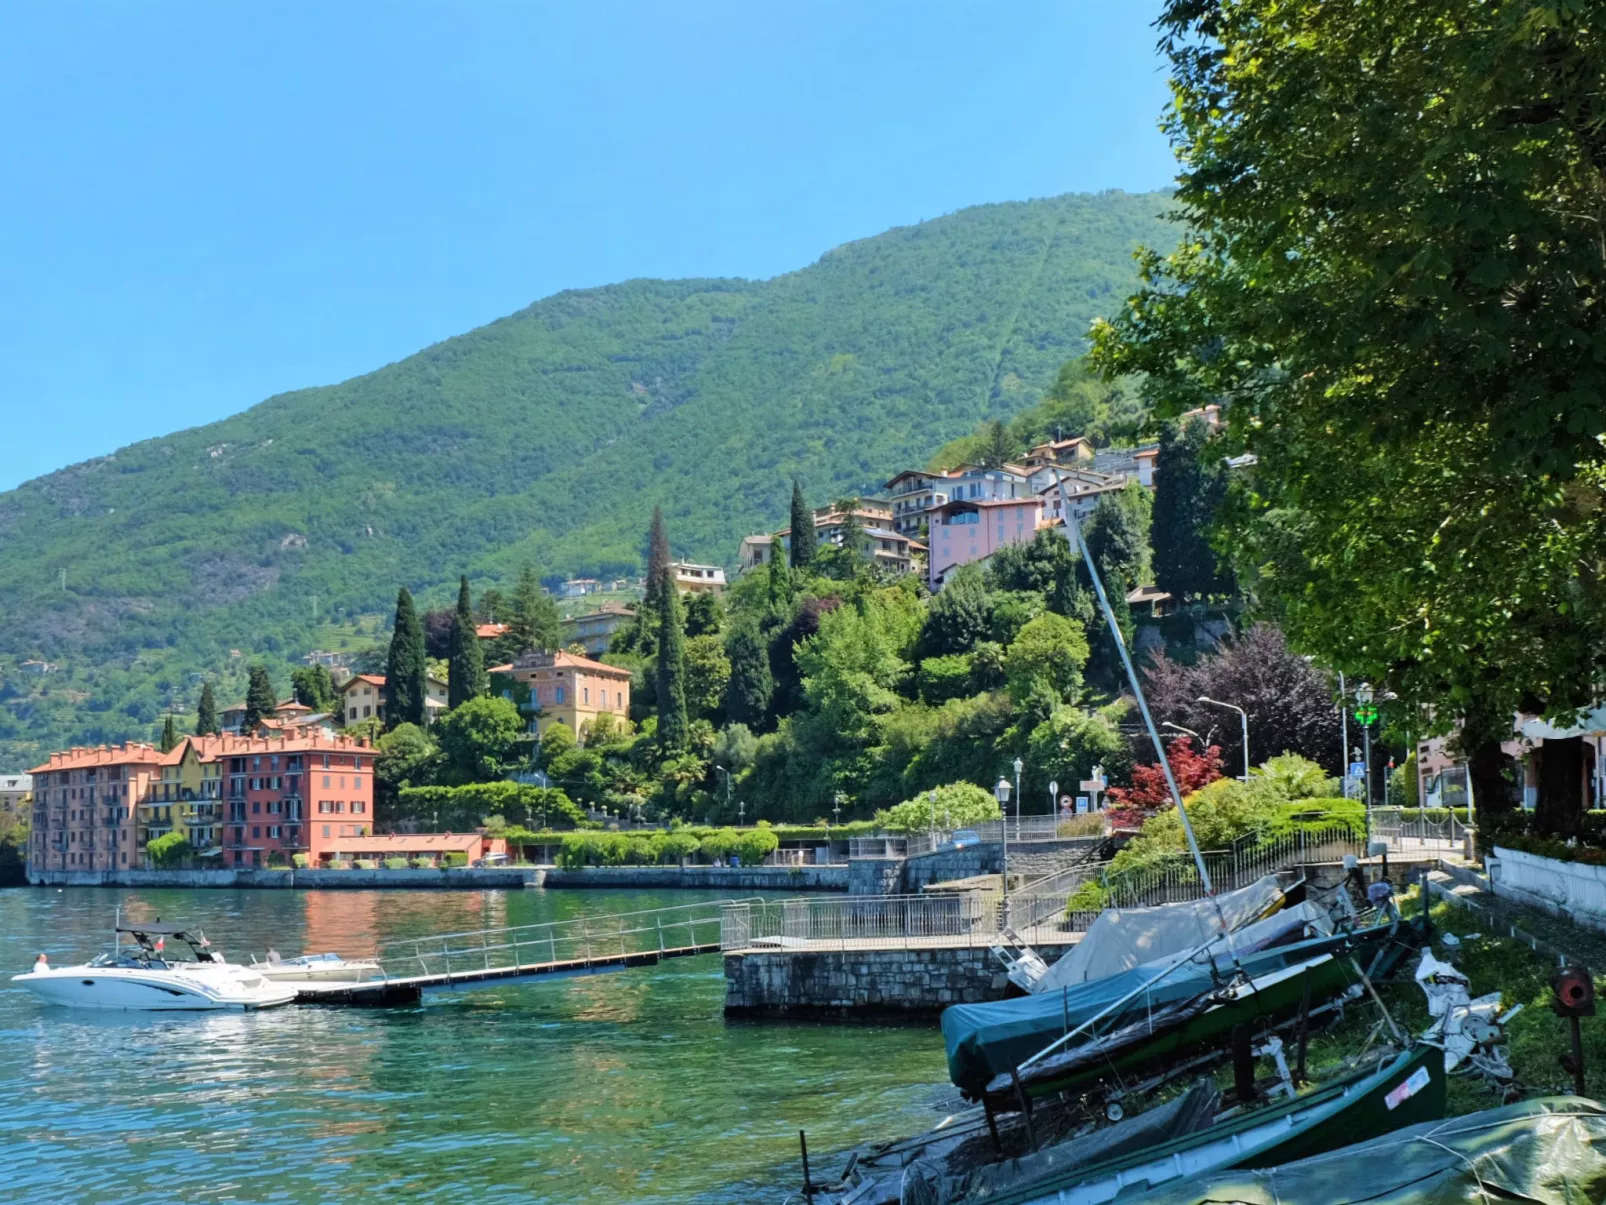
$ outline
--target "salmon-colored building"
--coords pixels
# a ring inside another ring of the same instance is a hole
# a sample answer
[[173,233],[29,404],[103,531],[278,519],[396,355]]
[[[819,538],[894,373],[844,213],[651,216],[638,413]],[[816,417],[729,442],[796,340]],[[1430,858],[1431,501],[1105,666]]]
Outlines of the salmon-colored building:
[[930,583],[933,589],[940,588],[946,574],[963,565],[984,560],[999,548],[1009,544],[1030,543],[1035,537],[1040,502],[1034,498],[951,501],[931,511],[929,531],[929,557]]
[[132,744],[78,748],[52,754],[50,760],[30,770],[34,784],[32,823],[27,860],[28,870],[101,871],[138,867],[136,811],[160,778],[163,755],[151,744]]
[[284,739],[243,737],[217,749],[215,756],[221,758],[224,788],[223,865],[252,867],[291,862],[295,854],[303,854],[316,866],[328,842],[340,837],[364,835],[373,829],[373,747],[358,740],[315,734]]

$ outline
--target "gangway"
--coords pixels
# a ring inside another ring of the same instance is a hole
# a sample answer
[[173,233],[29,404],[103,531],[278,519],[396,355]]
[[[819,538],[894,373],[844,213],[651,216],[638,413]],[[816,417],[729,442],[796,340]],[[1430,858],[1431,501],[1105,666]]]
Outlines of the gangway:
[[429,994],[503,984],[591,975],[656,964],[667,959],[719,953],[722,947],[722,926],[728,909],[761,902],[755,898],[703,902],[648,910],[584,915],[572,919],[391,940],[380,944],[375,954],[382,973],[358,982],[313,982],[298,986],[298,1002],[331,1005],[370,1006],[412,1003]]

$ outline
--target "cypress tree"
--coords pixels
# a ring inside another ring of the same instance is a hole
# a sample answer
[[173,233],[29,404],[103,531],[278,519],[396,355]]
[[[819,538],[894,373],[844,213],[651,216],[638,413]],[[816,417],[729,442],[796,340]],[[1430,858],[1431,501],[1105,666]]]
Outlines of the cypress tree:
[[817,542],[813,517],[807,505],[799,482],[794,478],[790,514],[791,535],[790,566],[795,569],[804,569],[813,561]]
[[689,728],[685,697],[684,635],[679,592],[671,582],[664,582],[660,591],[657,608],[658,622],[658,651],[655,679],[658,713],[657,739],[661,755],[669,756],[683,751],[686,747]]
[[404,723],[423,725],[425,721],[427,692],[427,659],[423,630],[410,592],[403,586],[398,593],[393,632],[387,660],[386,683],[386,724],[391,728]]
[[766,721],[774,686],[767,645],[752,626],[744,624],[734,629],[727,638],[725,648],[732,669],[725,691],[725,712],[728,720],[745,724],[756,730]]
[[267,669],[260,665],[250,666],[242,732],[248,735],[254,732],[262,719],[274,716],[278,703]]
[[1231,579],[1222,573],[1206,537],[1216,509],[1226,494],[1225,469],[1208,448],[1208,427],[1202,419],[1193,419],[1184,426],[1169,424],[1161,432],[1155,466],[1155,487],[1150,536],[1156,585],[1180,600],[1230,591]]
[[669,565],[671,558],[670,547],[662,514],[661,507],[655,505],[650,526],[645,586],[644,603],[655,612],[660,604],[666,586],[671,585]]
[[766,567],[768,575],[767,586],[768,603],[772,610],[779,610],[789,606],[793,595],[793,585],[791,573],[788,567],[783,546],[780,540],[777,536],[772,540],[771,555]]
[[320,664],[316,668],[318,693],[320,701],[317,707],[318,711],[333,715],[340,710],[340,693],[328,666]]
[[215,735],[221,731],[213,690],[210,682],[204,682],[197,706],[197,718],[195,733],[200,736]]
[[159,744],[159,748],[162,753],[167,753],[177,746],[179,740],[173,715],[169,713],[165,719],[162,733]]
[[465,576],[460,578],[460,590],[451,630],[448,675],[448,705],[453,708],[484,693],[487,684],[482,650],[478,639],[468,583]]

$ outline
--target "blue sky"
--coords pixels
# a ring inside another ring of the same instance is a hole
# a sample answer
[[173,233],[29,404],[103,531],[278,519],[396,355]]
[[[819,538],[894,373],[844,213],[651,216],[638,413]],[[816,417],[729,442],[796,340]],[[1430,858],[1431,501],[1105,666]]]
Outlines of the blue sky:
[[51,2],[0,7],[0,257],[6,283],[0,299],[0,488],[153,435],[219,419],[283,390],[344,380],[559,291],[640,276],[768,276],[804,265],[835,244],[981,202],[1112,188],[1140,191],[1167,185],[1173,160],[1155,125],[1168,97],[1151,22],[1159,0],[976,3],[811,0],[421,4]]

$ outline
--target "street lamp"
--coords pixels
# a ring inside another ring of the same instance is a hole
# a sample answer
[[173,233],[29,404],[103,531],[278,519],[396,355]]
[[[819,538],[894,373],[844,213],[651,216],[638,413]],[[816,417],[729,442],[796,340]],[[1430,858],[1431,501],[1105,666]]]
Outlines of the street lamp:
[[1370,727],[1375,714],[1373,707],[1375,692],[1369,683],[1364,682],[1354,691],[1357,704],[1357,719],[1363,726],[1364,749],[1363,757],[1364,767],[1364,781],[1365,845],[1367,856],[1371,851],[1371,838],[1372,774],[1370,744]]
[[999,803],[1001,814],[1002,868],[1002,880],[1005,903],[1005,924],[1008,925],[1008,837],[1006,811],[1011,789],[1008,779],[1002,775],[995,786],[995,795]]
[[1207,739],[1193,730],[1171,722],[1162,722],[1161,726],[1188,735],[1199,742],[1201,751],[1207,746]]
[[731,786],[731,775],[729,771],[721,765],[715,764],[714,769],[722,773],[725,779],[727,818],[730,806]]
[[739,819],[738,828],[742,827],[744,823],[745,811],[745,801],[738,801],[738,813]]
[[929,794],[930,810],[928,821],[928,831],[932,847],[936,849],[935,832],[935,812],[938,800],[938,793],[934,790]]
[[1016,801],[1016,835],[1018,840],[1020,836],[1020,813],[1022,798],[1020,787],[1020,781],[1023,768],[1023,761],[1017,757],[1013,763],[1015,778],[1014,786]]
[[1206,696],[1199,696],[1197,702],[1212,705],[1235,711],[1240,715],[1242,727],[1244,769],[1243,782],[1248,783],[1250,775],[1250,762],[1248,716],[1245,710],[1233,704],[1222,702]]

